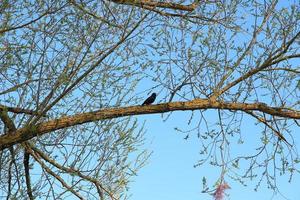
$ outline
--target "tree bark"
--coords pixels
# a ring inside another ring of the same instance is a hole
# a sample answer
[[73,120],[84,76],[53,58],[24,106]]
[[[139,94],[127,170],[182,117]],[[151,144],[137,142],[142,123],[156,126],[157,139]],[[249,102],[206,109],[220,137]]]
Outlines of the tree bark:
[[295,111],[277,107],[270,107],[263,103],[237,103],[214,101],[207,99],[196,99],[188,102],[178,102],[164,103],[155,105],[143,106],[134,106],[102,109],[97,111],[90,112],[61,117],[57,119],[39,123],[35,125],[29,125],[19,129],[9,134],[3,134],[0,138],[0,149],[2,150],[11,146],[31,139],[37,136],[57,130],[94,121],[117,118],[120,117],[130,116],[146,114],[163,113],[172,111],[187,110],[214,109],[236,110],[243,111],[259,111],[274,116],[293,119],[300,119],[300,111]]

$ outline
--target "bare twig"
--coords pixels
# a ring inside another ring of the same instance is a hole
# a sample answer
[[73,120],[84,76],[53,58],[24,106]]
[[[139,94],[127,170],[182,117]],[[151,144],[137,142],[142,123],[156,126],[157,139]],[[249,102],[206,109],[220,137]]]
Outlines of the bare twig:
[[59,169],[67,173],[72,174],[76,174],[80,177],[86,180],[91,182],[96,186],[100,199],[104,199],[103,195],[103,191],[104,191],[109,195],[112,200],[116,200],[116,199],[111,192],[108,191],[98,180],[86,175],[82,174],[80,171],[73,168],[71,168],[65,167],[61,165],[54,160],[52,159],[36,147],[31,143],[27,141],[27,145],[34,151],[39,154],[39,156],[45,160],[47,162]]
[[50,169],[30,148],[26,148],[30,154],[41,166],[45,171],[51,175],[60,182],[63,187],[64,187],[73,194],[79,198],[79,199],[84,200],[84,199],[78,192],[74,190],[72,186],[70,186],[62,179],[64,178],[62,178]]
[[247,113],[258,120],[259,121],[266,125],[269,128],[277,135],[279,139],[283,140],[285,143],[291,147],[292,146],[285,138],[281,133],[274,128],[264,119],[258,116],[251,111],[244,111]]
[[48,10],[42,14],[38,17],[26,23],[12,27],[8,27],[3,29],[0,29],[0,34],[14,30],[20,29],[25,27],[33,23],[34,23],[39,20],[45,16],[56,13],[58,11],[62,9],[66,4],[63,5],[63,6],[52,11]]

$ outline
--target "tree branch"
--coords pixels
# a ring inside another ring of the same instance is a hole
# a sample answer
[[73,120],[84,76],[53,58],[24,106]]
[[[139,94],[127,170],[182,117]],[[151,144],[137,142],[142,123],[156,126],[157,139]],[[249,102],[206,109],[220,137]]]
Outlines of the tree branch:
[[7,110],[5,109],[1,109],[1,104],[0,107],[0,118],[4,124],[5,126],[8,130],[8,132],[14,132],[16,129],[14,122],[12,121],[8,115]]
[[281,133],[271,126],[265,119],[258,116],[254,113],[250,111],[244,111],[247,113],[258,120],[260,122],[264,124],[274,132],[280,140],[282,140],[288,145],[291,147],[292,146]]
[[[5,91],[0,92],[0,95],[6,94],[12,92],[13,92],[22,87],[26,85],[29,85],[30,83],[40,81],[40,79],[34,79],[32,80],[28,80],[22,83],[14,85],[14,86],[10,88],[5,90]],[[47,78],[48,79],[42,79],[45,80],[51,80]]]
[[103,17],[99,16],[94,13],[93,13],[88,10],[83,6],[75,2],[77,1],[74,0],[70,0],[69,2],[77,8],[88,15],[92,16],[92,17],[105,23],[111,26],[113,26],[119,28],[123,28],[120,25],[113,23],[109,21]]
[[240,77],[230,83],[221,89],[219,88],[216,89],[220,89],[211,97],[215,99],[217,98],[224,93],[239,83],[247,79],[257,73],[266,69],[271,66],[280,62],[284,60],[292,58],[299,57],[299,54],[293,55],[291,55],[284,57],[283,56],[287,51],[289,48],[298,37],[300,37],[300,32],[299,32],[286,44],[288,45],[279,48],[274,52],[274,56],[273,57],[269,57],[263,64],[257,67],[252,69]]
[[48,10],[36,18],[26,23],[12,27],[8,27],[1,29],[0,30],[0,34],[4,34],[3,33],[19,29],[23,28],[31,24],[36,22],[45,16],[53,14],[60,10],[66,5],[68,4],[64,4],[63,6],[56,9],[52,11],[48,9]]
[[79,192],[74,190],[73,187],[74,186],[69,186],[63,178],[54,172],[39,158],[33,151],[28,148],[29,149],[27,149],[30,154],[40,165],[43,169],[57,180],[61,183],[61,185],[65,188],[70,192],[75,195],[79,199],[84,200],[84,199]]
[[[12,112],[18,114],[24,114],[35,115],[39,115],[39,113],[35,111],[29,109],[25,109],[17,107],[10,107],[2,105],[0,105],[0,112],[4,111],[7,112],[5,111]],[[46,116],[45,114],[42,116]]]
[[47,162],[54,166],[60,170],[65,172],[69,174],[75,174],[84,179],[91,182],[96,186],[99,196],[100,200],[104,199],[103,193],[102,190],[106,192],[110,197],[112,200],[116,200],[112,193],[105,188],[104,187],[98,180],[94,178],[83,174],[82,172],[71,167],[65,167],[54,160],[40,150],[31,143],[29,142],[25,143],[28,147],[29,148],[36,152],[42,158]]
[[139,7],[153,7],[165,8],[174,10],[189,11],[193,11],[197,6],[198,2],[196,1],[193,3],[188,5],[184,5],[170,2],[159,1],[143,0],[109,0],[118,4],[131,5]]
[[57,119],[39,123],[35,125],[28,125],[23,128],[19,129],[15,131],[11,134],[5,134],[0,137],[0,149],[2,150],[11,146],[15,144],[23,142],[31,139],[39,135],[40,135],[61,129],[94,121],[109,119],[128,116],[147,114],[162,113],[181,110],[189,110],[212,109],[238,110],[243,111],[258,111],[275,116],[293,119],[300,119],[300,111],[291,111],[281,108],[267,106],[266,104],[262,103],[233,103],[227,102],[213,101],[209,99],[196,99],[191,101],[185,102],[176,102],[145,106],[133,106],[117,108],[109,108],[91,112],[84,113],[61,117]]
[[24,166],[25,176],[26,181],[27,193],[30,200],[31,200],[35,199],[33,197],[31,186],[29,166],[29,162],[30,154],[24,150],[24,158],[23,162]]

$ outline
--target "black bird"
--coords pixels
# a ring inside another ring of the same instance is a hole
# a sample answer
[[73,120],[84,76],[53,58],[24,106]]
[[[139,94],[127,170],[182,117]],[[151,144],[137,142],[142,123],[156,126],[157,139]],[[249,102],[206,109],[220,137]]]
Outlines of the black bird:
[[153,103],[155,101],[156,97],[156,93],[152,93],[152,95],[146,99],[142,105],[149,105]]

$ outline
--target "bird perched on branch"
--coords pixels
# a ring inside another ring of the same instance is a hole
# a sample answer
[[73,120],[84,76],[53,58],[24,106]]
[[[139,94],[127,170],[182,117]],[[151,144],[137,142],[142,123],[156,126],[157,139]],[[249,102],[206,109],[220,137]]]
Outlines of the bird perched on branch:
[[142,105],[149,105],[153,103],[155,101],[156,97],[156,93],[152,93],[152,95],[146,99]]

